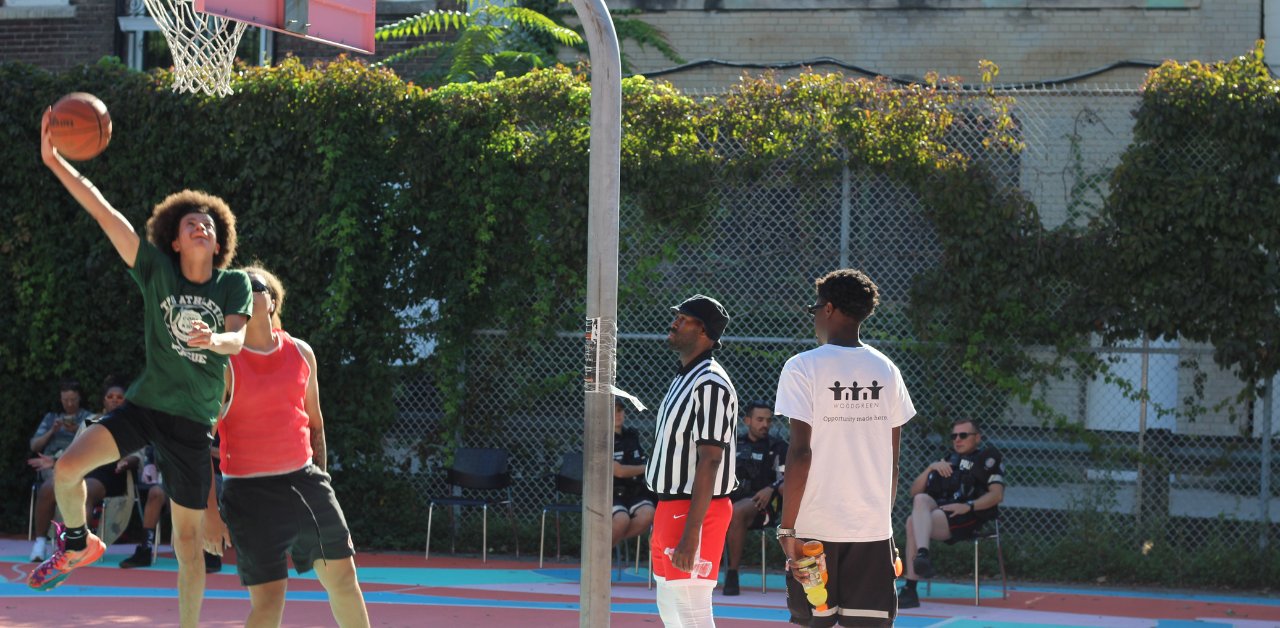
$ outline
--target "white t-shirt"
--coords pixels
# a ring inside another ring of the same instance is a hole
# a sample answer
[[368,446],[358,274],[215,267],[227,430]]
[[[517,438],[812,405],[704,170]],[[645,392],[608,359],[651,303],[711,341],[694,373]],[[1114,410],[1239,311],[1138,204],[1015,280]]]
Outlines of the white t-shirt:
[[891,538],[892,429],[906,423],[916,414],[898,367],[878,350],[865,346],[853,348],[828,344],[791,357],[781,372],[776,401],[776,413],[811,425],[811,465],[795,526],[798,537],[834,542],[862,542],[879,541]]

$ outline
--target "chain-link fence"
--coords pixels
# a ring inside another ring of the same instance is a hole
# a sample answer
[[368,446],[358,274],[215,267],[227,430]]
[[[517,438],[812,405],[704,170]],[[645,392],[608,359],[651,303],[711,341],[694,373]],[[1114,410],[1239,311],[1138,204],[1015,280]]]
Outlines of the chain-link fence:
[[[1271,404],[1218,404],[1239,392],[1243,384],[1213,364],[1207,347],[1175,342],[1097,349],[1107,369],[1101,376],[1078,369],[1037,389],[1038,398],[1097,438],[1082,442],[1076,430],[1053,428],[1014,399],[996,398],[973,384],[946,352],[920,352],[888,339],[912,339],[913,331],[903,312],[913,278],[937,263],[941,249],[916,195],[880,176],[846,171],[840,176],[798,187],[789,177],[765,175],[753,182],[727,185],[715,195],[719,206],[692,244],[643,278],[645,292],[622,300],[619,314],[618,385],[652,407],[659,404],[678,362],[664,342],[672,305],[699,291],[723,301],[732,317],[719,357],[732,378],[740,400],[773,400],[781,366],[789,356],[814,346],[811,323],[801,308],[813,301],[813,279],[835,268],[860,268],[880,285],[882,305],[864,327],[864,335],[899,365],[920,415],[903,434],[901,490],[951,446],[927,422],[939,416],[982,418],[986,441],[1002,450],[1007,488],[1002,525],[1025,551],[1046,551],[1065,536],[1109,518],[1114,530],[1149,524],[1175,529],[1190,543],[1257,541],[1260,517],[1280,522],[1280,500],[1261,494],[1264,478],[1260,441]],[[500,331],[480,333],[467,360],[468,381],[483,386],[491,407],[468,412],[465,446],[511,449],[516,515],[532,523],[544,505],[559,499],[542,473],[555,470],[563,453],[581,448],[583,407],[582,386],[576,378],[510,413],[522,382],[551,379],[581,369],[582,332],[565,329],[555,339],[519,356],[504,355],[500,372],[486,372],[490,354],[510,351]],[[1131,139],[1137,90],[1097,86],[1080,88],[1012,90],[1014,119],[1026,146],[1008,172],[1035,201],[1048,228],[1088,217],[1106,196],[1106,177]],[[404,415],[387,439],[388,453],[397,458],[424,496],[446,490],[418,442],[440,415],[439,396],[431,380],[407,380],[399,402]],[[639,210],[623,201],[621,281],[662,244],[638,231]],[[629,411],[627,422],[649,436],[655,413]],[[899,499],[894,522],[899,531],[911,500]],[[1150,400],[1137,401],[1144,382]],[[1109,381],[1106,372],[1132,385]],[[741,150],[722,143],[719,151]],[[785,437],[785,423],[773,428]],[[1126,455],[1100,455],[1118,449]]]

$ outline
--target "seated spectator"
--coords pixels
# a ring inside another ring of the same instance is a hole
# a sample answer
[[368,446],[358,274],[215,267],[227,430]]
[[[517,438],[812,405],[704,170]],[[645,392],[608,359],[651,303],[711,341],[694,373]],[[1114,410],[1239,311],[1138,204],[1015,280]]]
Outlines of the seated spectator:
[[783,487],[783,471],[788,450],[787,442],[769,433],[774,413],[772,406],[761,401],[751,401],[746,406],[743,421],[747,428],[746,434],[739,436],[737,441],[736,470],[738,488],[729,496],[733,503],[733,514],[727,533],[726,544],[729,556],[729,565],[722,594],[736,597],[740,592],[738,570],[747,531],[752,527],[763,527],[776,520],[781,510],[780,503]]
[[624,427],[625,413],[624,399],[616,399],[615,404],[614,494],[612,523],[612,544],[616,546],[619,542],[640,535],[652,525],[655,511],[655,499],[648,489],[644,479],[647,457],[642,449],[639,431],[631,427]]
[[[27,462],[38,471],[42,482],[37,491],[35,510],[35,532],[37,536],[30,554],[31,562],[43,562],[47,548],[46,539],[56,508],[52,471],[57,459],[81,430],[100,416],[81,408],[81,389],[77,382],[66,380],[59,385],[60,410],[46,414],[30,444],[31,450],[38,455]],[[86,510],[92,513],[93,505],[102,501],[104,497],[123,495],[126,489],[125,477],[121,472],[123,465],[110,463],[92,471],[85,479],[87,493]],[[124,400],[124,388],[109,380],[103,399],[104,413],[122,404]]]
[[160,475],[155,464],[154,446],[148,445],[143,451],[132,454],[121,461],[124,465],[140,468],[138,490],[140,494],[146,495],[143,518],[144,538],[136,547],[134,554],[119,563],[120,568],[151,567],[156,539],[156,528],[164,508],[168,501],[162,487]]
[[929,540],[940,540],[951,544],[971,538],[985,523],[998,517],[998,505],[1003,500],[1004,486],[1000,452],[991,446],[982,447],[980,429],[976,420],[965,419],[953,423],[951,434],[954,451],[944,459],[929,465],[912,484],[913,512],[907,520],[907,540],[906,585],[899,596],[899,608],[915,608],[919,606],[917,588],[918,578],[930,578],[936,575],[929,553]]

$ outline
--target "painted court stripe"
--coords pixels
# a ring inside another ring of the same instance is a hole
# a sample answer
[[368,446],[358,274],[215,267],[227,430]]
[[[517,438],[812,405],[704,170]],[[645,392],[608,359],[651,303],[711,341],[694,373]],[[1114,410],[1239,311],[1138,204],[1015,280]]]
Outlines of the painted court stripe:
[[[494,608],[579,611],[578,603],[520,602],[490,599],[458,598],[385,592],[365,592],[366,603],[402,604],[411,605],[473,607],[479,605]],[[59,598],[112,597],[121,598],[158,598],[177,599],[176,589],[153,589],[65,585],[47,592],[36,592],[23,583],[0,583],[0,598],[54,597]],[[715,616],[730,619],[741,619],[785,622],[790,618],[786,609],[776,609],[730,606],[720,606],[715,609]],[[645,603],[617,603],[611,605],[611,612],[658,616],[657,604]],[[287,601],[328,602],[328,596],[326,592],[291,591],[286,594]],[[209,590],[205,594],[206,599],[249,600],[248,592],[237,590]],[[922,624],[911,628],[922,628],[930,624]]]
[[1084,596],[1097,596],[1158,599],[1254,605],[1280,607],[1280,599],[1275,598],[1186,594],[1143,592],[1097,591],[1078,589],[1027,587],[1010,587],[1010,591],[1062,594]]

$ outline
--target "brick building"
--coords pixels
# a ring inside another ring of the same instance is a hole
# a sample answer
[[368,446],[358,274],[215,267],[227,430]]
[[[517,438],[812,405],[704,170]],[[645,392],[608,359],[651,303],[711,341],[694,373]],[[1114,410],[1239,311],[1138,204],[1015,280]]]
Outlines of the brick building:
[[[793,62],[826,57],[892,76],[920,77],[931,71],[975,80],[979,59],[995,61],[1001,68],[1000,82],[1033,82],[1074,76],[1122,61],[1215,60],[1242,54],[1263,34],[1263,0],[900,0],[607,0],[610,8],[642,10],[636,17],[662,29],[680,56],[690,61],[708,59],[741,63]],[[167,64],[162,40],[139,0],[0,0],[0,60],[25,61],[54,71],[113,54],[140,68]],[[279,59],[288,53],[309,60],[334,58],[338,50],[284,35],[260,34],[253,28],[242,43],[241,58]],[[665,76],[681,88],[717,90],[734,82],[743,69],[711,64]],[[384,24],[434,8],[457,8],[457,0],[378,0],[378,23]],[[676,65],[651,47],[644,49],[626,41],[623,48],[638,71],[654,71]],[[1121,67],[1089,78],[1090,82],[1137,83],[1146,69],[1139,67]],[[405,47],[406,43],[379,45],[380,56]],[[1280,0],[1267,0],[1278,4],[1273,19],[1280,20]],[[563,59],[572,61],[578,53],[566,50]]]
[[[0,61],[20,61],[53,71],[63,70],[79,64],[95,62],[105,56],[117,56],[133,67],[140,69],[172,65],[164,39],[151,18],[147,16],[141,0],[0,0]],[[238,57],[245,60],[276,61],[290,54],[308,62],[334,59],[342,50],[302,39],[250,27],[241,42]],[[379,0],[377,4],[377,23],[381,25],[437,8],[457,8],[453,0]],[[425,37],[402,42],[378,43],[376,55],[349,54],[371,62],[429,39]]]
[[[1122,61],[1215,60],[1242,55],[1262,36],[1263,0],[937,0],[607,0],[612,9],[642,9],[639,18],[663,30],[681,57],[691,61],[705,59],[753,63],[789,62],[828,57],[891,76],[920,77],[931,71],[975,81],[980,58],[1000,65],[999,82],[1034,82],[1074,76]],[[719,89],[735,81],[743,69],[711,65],[664,76],[682,88]],[[625,42],[623,48],[639,71],[650,71],[675,65],[656,51]],[[1090,77],[1089,82],[1139,83],[1146,68],[1122,67]],[[1280,16],[1280,3],[1270,14]]]

